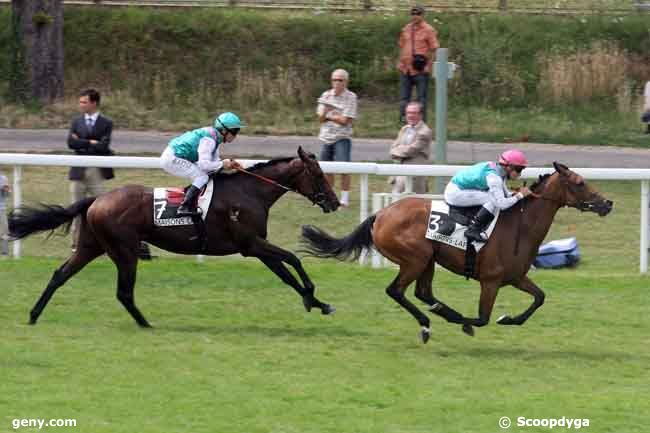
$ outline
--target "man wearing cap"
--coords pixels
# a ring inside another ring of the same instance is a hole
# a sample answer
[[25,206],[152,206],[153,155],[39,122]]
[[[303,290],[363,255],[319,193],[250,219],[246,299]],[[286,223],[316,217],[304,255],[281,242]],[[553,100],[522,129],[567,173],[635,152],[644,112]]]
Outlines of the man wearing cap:
[[233,170],[242,168],[239,162],[231,159],[221,160],[220,155],[220,146],[224,143],[230,143],[234,141],[240,130],[244,125],[236,114],[227,111],[215,118],[213,126],[203,127],[189,131],[171,140],[160,158],[162,168],[167,172],[174,175],[190,179],[192,183],[187,190],[183,201],[177,210],[177,216],[187,216],[200,215],[196,205],[196,200],[200,191],[209,181],[209,174],[223,170]]
[[399,37],[400,54],[398,67],[400,72],[400,122],[405,123],[405,109],[411,98],[412,88],[416,87],[417,100],[422,105],[423,120],[426,121],[427,106],[426,107],[429,78],[431,73],[432,61],[436,50],[439,46],[436,29],[424,21],[424,8],[420,6],[415,6],[410,9],[411,20],[402,30]]

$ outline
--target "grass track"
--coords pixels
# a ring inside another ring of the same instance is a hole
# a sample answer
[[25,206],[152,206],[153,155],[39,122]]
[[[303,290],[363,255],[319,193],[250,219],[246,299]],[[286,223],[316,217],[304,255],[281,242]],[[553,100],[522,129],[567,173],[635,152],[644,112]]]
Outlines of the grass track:
[[[524,327],[502,327],[491,323],[469,339],[458,328],[432,317],[433,339],[425,346],[418,342],[418,324],[382,293],[395,271],[361,269],[355,266],[306,260],[306,268],[318,286],[319,296],[340,310],[332,317],[304,313],[299,298],[254,260],[222,259],[200,265],[189,259],[163,259],[141,265],[135,300],[155,329],[140,330],[116,300],[113,264],[104,259],[90,265],[58,292],[35,327],[26,325],[29,311],[60,260],[29,258],[19,261],[0,261],[0,322],[0,370],[3,374],[0,402],[0,431],[10,431],[13,418],[77,418],[77,428],[52,428],[41,431],[110,432],[497,432],[500,416],[590,418],[589,432],[645,432],[650,421],[647,410],[649,346],[645,323],[650,310],[647,300],[648,277],[620,273],[604,276],[581,270],[533,272],[533,279],[547,290],[547,302]],[[434,281],[435,293],[466,315],[477,310],[478,286],[441,270]],[[531,299],[509,287],[502,290],[493,315],[523,311]],[[509,431],[549,431],[530,427],[523,430],[513,427]]]

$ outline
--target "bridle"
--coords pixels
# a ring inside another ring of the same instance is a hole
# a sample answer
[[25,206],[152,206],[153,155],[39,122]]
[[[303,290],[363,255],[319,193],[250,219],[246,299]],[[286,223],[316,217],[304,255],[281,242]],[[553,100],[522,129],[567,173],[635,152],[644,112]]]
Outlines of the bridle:
[[573,202],[569,202],[568,195],[569,191],[575,195],[576,192],[574,188],[575,184],[568,181],[560,177],[563,187],[563,199],[558,199],[554,197],[544,196],[543,193],[539,194],[531,191],[531,196],[536,198],[553,202],[563,207],[572,207],[582,212],[589,211],[594,211],[598,204],[598,202],[594,200],[576,200]]

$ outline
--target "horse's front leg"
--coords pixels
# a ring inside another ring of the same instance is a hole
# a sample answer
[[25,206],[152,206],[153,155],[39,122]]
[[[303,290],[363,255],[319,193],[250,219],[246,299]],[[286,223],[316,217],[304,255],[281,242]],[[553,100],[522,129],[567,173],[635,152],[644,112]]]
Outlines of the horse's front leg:
[[522,313],[514,317],[504,315],[497,319],[497,323],[501,325],[523,325],[528,319],[537,309],[543,305],[545,298],[544,292],[537,286],[525,275],[520,282],[513,286],[535,297],[533,303]]
[[481,281],[481,293],[479,303],[479,318],[465,318],[462,328],[465,333],[473,337],[474,332],[472,326],[482,327],[488,324],[499,288],[499,284],[489,281]]
[[[317,299],[314,294],[315,287],[303,268],[299,259],[292,253],[276,246],[272,244],[260,237],[256,237],[247,247],[245,251],[241,251],[243,255],[257,257],[287,284],[294,288],[303,298],[303,303],[308,312],[313,307],[319,308],[323,314],[330,314],[335,312],[335,308]],[[294,268],[302,280],[304,287],[299,284],[282,262],[288,263]]]

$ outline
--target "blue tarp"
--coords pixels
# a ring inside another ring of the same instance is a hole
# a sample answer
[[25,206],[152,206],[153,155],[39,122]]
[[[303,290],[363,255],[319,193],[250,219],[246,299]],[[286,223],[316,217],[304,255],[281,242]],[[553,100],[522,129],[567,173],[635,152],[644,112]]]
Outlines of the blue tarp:
[[576,237],[573,237],[549,242],[540,246],[537,257],[534,262],[534,266],[538,268],[551,268],[572,267],[576,266],[580,259],[580,254]]

